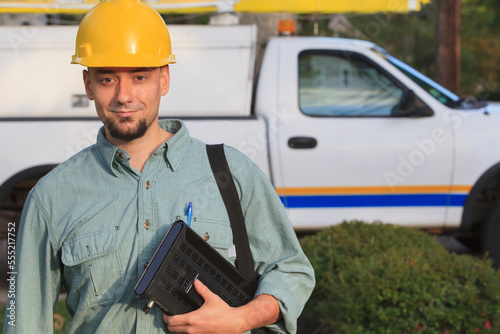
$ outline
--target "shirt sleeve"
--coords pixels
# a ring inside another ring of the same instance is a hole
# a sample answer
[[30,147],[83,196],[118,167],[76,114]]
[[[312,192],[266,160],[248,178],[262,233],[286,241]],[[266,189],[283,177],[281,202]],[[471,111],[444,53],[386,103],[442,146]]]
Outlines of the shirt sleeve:
[[15,246],[15,268],[11,268],[13,273],[10,277],[7,307],[7,311],[5,316],[3,333],[9,334],[18,333],[53,333],[53,310],[57,301],[61,284],[61,267],[59,259],[51,241],[49,229],[47,227],[47,214],[43,209],[33,189],[30,193],[25,204],[18,230],[17,240]]
[[288,333],[295,333],[297,329],[297,320],[315,285],[314,271],[309,261],[302,250],[291,223],[288,218],[282,202],[265,174],[252,162],[245,168],[240,165],[231,166],[231,170],[235,169],[241,177],[244,172],[246,183],[239,183],[241,194],[241,203],[243,211],[256,272],[261,275],[258,284],[256,295],[263,294],[271,295],[277,299],[284,320],[268,327],[274,331]]

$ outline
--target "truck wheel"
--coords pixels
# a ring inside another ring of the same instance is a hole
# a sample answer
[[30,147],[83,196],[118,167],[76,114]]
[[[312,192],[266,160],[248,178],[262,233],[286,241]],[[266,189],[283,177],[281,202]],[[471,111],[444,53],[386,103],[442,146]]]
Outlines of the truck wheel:
[[481,235],[481,242],[483,250],[488,252],[494,263],[495,267],[500,267],[500,205],[500,201],[494,202],[494,204],[486,220],[483,224]]

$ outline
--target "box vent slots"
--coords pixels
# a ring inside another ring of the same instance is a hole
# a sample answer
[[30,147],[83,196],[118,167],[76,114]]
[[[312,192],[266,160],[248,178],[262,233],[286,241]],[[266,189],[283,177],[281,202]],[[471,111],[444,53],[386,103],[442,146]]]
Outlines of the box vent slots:
[[[219,283],[226,290],[221,292],[217,291],[229,305],[234,306],[235,304],[228,299],[225,295],[230,294],[237,298],[241,302],[245,301],[245,296],[237,289],[231,286],[216,268],[212,268],[205,260],[205,259],[194,251],[183,242],[180,245],[180,250],[195,263],[198,265],[198,272],[204,271]],[[169,267],[169,273],[178,280],[179,284],[182,284],[182,279],[184,272],[188,273],[194,270],[177,254],[174,254],[173,261],[180,267],[175,269]]]

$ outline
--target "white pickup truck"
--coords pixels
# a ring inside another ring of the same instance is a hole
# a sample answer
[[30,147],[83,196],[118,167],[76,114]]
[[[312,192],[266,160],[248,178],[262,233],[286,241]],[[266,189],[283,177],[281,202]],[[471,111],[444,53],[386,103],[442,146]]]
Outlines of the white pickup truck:
[[[169,26],[178,63],[171,66],[171,91],[162,100],[160,117],[177,117],[184,120],[193,136],[210,143],[223,142],[242,150],[267,173],[279,194],[296,230],[315,230],[347,220],[356,219],[372,221],[479,236],[485,248],[500,263],[500,189],[500,107],[463,99],[446,90],[370,42],[344,39],[308,37],[280,37],[271,39],[267,44],[260,69],[253,79],[257,29],[252,26]],[[69,64],[77,27],[54,27],[0,27],[0,157],[0,203],[3,230],[18,217],[27,192],[38,179],[68,157],[94,142],[100,125],[91,102],[85,96],[80,66]]]

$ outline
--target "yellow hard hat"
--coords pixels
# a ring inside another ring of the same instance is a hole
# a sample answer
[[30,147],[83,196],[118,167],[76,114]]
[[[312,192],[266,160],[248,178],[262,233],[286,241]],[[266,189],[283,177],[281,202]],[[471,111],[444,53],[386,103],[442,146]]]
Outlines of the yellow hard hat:
[[158,67],[175,62],[175,57],[171,52],[171,42],[169,33],[164,21],[157,11],[148,5],[138,0],[108,0],[100,3],[94,7],[86,14],[81,22],[76,39],[75,53],[72,57],[71,63],[91,67]]

